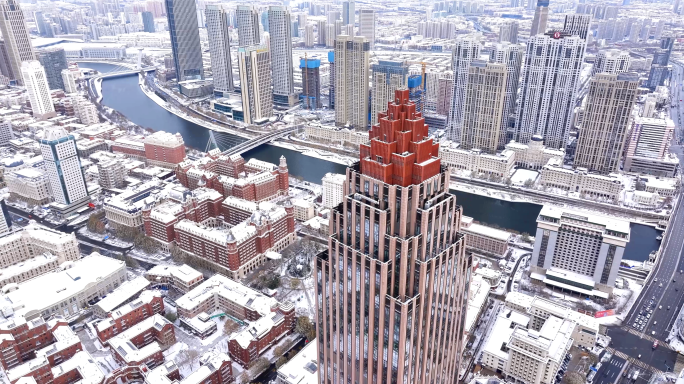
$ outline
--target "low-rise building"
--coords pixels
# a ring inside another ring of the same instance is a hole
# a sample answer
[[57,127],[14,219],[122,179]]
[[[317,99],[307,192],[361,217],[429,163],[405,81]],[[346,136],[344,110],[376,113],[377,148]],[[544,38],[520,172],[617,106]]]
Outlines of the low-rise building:
[[276,384],[318,384],[318,344],[315,340],[311,340],[292,358],[277,370]]
[[95,329],[99,340],[103,345],[110,339],[123,332],[144,320],[155,315],[164,313],[164,304],[160,291],[143,291],[137,299],[110,312],[106,318],[95,325]]
[[156,265],[145,273],[145,277],[155,286],[161,285],[163,287],[172,286],[182,292],[186,293],[198,286],[205,279],[202,273],[185,264],[180,266],[174,265]]
[[301,199],[293,199],[292,204],[294,208],[294,216],[295,220],[302,221],[306,221],[310,219],[314,216],[314,204],[309,201]]
[[[468,307],[466,313],[465,329],[466,337],[466,341],[469,336],[473,335],[479,320],[486,307],[487,307],[489,295],[491,287],[489,283],[480,276],[475,275],[471,280],[468,293],[469,291]],[[463,347],[465,348],[465,342]]]
[[30,258],[0,270],[0,287],[4,287],[9,284],[13,283],[18,284],[36,277],[53,271],[59,269],[59,262],[58,257],[49,253],[46,253]]
[[548,148],[543,145],[543,138],[540,136],[534,135],[528,144],[523,144],[512,141],[506,145],[506,149],[515,153],[515,165],[519,167],[536,170],[540,169],[547,164],[550,159],[558,159],[561,161],[565,158],[565,153],[564,149],[558,149]]
[[366,144],[369,140],[368,132],[362,132],[343,127],[331,126],[314,123],[310,123],[305,126],[304,131],[307,139],[315,142],[319,142],[329,144],[349,145],[358,147],[361,144]]
[[110,294],[98,302],[93,308],[93,314],[100,318],[105,318],[114,310],[134,300],[144,291],[150,286],[150,282],[145,278],[140,276],[124,282]]
[[111,146],[112,153],[120,153],[126,156],[126,157],[145,162],[147,161],[145,148],[144,143],[144,139],[140,136],[126,136],[115,139]]
[[140,366],[144,365],[149,369],[153,369],[164,362],[164,357],[162,353],[161,345],[171,345],[176,342],[174,327],[168,320],[159,314],[156,314],[136,324],[122,333],[112,338],[108,341],[115,360],[120,364],[124,366]]
[[142,228],[144,223],[143,218],[143,208],[152,205],[156,205],[157,201],[156,197],[163,188],[162,182],[156,178],[128,189],[124,192],[109,198],[105,199],[103,206],[109,225],[115,229],[120,226],[135,228]]
[[323,177],[322,182],[323,188],[322,205],[327,208],[333,208],[340,204],[343,200],[346,175],[332,173],[328,173]]
[[149,372],[145,378],[145,384],[206,384],[210,383],[215,384],[228,384],[234,381],[234,376],[232,368],[232,362],[229,356],[224,353],[213,350],[202,355],[199,359],[199,368],[182,379],[177,365],[172,361],[168,361]]
[[635,191],[632,195],[632,201],[637,204],[641,206],[648,207],[654,207],[658,204],[659,198],[658,194],[650,192],[642,191]]
[[173,168],[185,159],[185,147],[183,139],[179,133],[174,134],[162,131],[158,131],[144,138],[144,148],[145,154],[148,164],[168,168]]
[[102,188],[111,189],[123,188],[128,173],[121,159],[112,159],[98,162],[97,165],[99,183]]
[[508,244],[514,235],[509,232],[479,224],[473,222],[473,217],[461,216],[461,230],[466,234],[466,248],[474,252],[489,254],[498,257],[504,257],[508,251]]
[[668,178],[646,177],[642,177],[641,180],[645,179],[645,191],[648,192],[655,193],[662,197],[672,197],[676,194],[679,189],[679,180],[675,178]]
[[583,197],[603,199],[615,203],[619,201],[620,194],[624,188],[621,178],[618,174],[603,175],[591,173],[585,168],[569,169],[563,167],[561,159],[554,158],[549,160],[547,164],[541,169],[541,184],[543,187],[558,188],[570,192],[577,192]]
[[[33,359],[36,351],[42,348],[53,340],[53,332],[54,328],[60,325],[60,320],[53,320],[49,323],[40,317],[28,322],[24,316],[15,316],[3,319],[0,323],[0,363],[5,371],[24,363]],[[67,325],[64,321],[62,324]]]
[[457,170],[469,171],[475,174],[481,174],[498,177],[503,181],[512,175],[515,164],[515,155],[512,151],[506,150],[496,154],[490,154],[484,153],[477,149],[469,150],[461,149],[457,143],[447,142],[441,144],[439,150],[439,156],[444,164],[452,169]]
[[33,205],[44,205],[52,201],[52,196],[49,179],[44,173],[35,168],[26,168],[5,174],[5,180],[10,193],[10,197],[27,203]]
[[107,151],[107,144],[104,139],[100,138],[96,138],[92,139],[81,139],[76,142],[78,156],[83,159],[88,157],[92,154],[98,151]]

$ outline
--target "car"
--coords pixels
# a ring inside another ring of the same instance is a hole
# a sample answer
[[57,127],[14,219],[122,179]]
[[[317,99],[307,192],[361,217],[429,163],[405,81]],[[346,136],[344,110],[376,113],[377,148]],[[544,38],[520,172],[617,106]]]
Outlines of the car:
[[660,304],[659,309],[662,309],[662,305],[661,306]]

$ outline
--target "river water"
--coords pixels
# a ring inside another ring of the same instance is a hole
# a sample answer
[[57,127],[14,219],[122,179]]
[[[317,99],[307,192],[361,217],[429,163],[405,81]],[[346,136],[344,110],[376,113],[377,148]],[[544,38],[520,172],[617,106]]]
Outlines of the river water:
[[[137,75],[102,80],[103,104],[119,111],[134,123],[147,128],[181,134],[189,147],[204,150],[209,139],[209,130],[201,126],[178,117],[164,109],[148,98],[139,88]],[[530,203],[506,201],[470,193],[452,190],[457,197],[458,204],[463,206],[464,214],[482,223],[509,229],[521,233],[526,232],[532,234],[536,233],[536,219],[541,209],[541,205]],[[253,158],[278,164],[280,156],[286,156],[290,175],[299,176],[308,182],[319,183],[327,172],[344,173],[347,166],[321,159],[310,157],[293,150],[266,144],[242,154],[246,160]],[[655,238],[660,234],[653,227],[631,223],[631,238],[624,255],[625,259],[640,261],[646,260],[651,251],[658,249],[659,243]],[[79,63],[80,67],[91,68],[106,73],[113,65],[101,63]],[[223,133],[217,134],[226,137],[233,136]]]

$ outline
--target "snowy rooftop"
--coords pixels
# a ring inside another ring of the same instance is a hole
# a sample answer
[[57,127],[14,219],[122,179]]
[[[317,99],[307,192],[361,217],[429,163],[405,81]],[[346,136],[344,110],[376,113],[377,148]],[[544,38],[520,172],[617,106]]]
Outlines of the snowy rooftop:
[[534,301],[535,297],[519,292],[509,292],[506,296],[505,302],[520,306],[527,308],[530,308],[533,301]]
[[58,377],[74,370],[77,370],[82,379],[73,384],[97,384],[103,382],[105,377],[98,364],[87,351],[80,351],[73,356],[72,358],[51,369],[56,382]]
[[511,180],[512,184],[517,185],[523,185],[526,181],[530,180],[535,181],[538,176],[538,172],[532,170],[524,169],[517,169],[513,175],[512,174]]
[[150,218],[158,221],[165,224],[173,221],[183,213],[183,208],[181,204],[170,201],[167,201],[153,208],[150,213]]
[[316,340],[312,340],[294,357],[278,369],[278,382],[285,384],[318,384],[317,365],[317,361],[318,351],[317,346],[318,344]]
[[561,219],[567,219],[571,220],[575,223],[584,222],[590,225],[596,225],[603,226],[607,230],[623,233],[629,237],[630,231],[630,222],[606,216],[595,214],[589,214],[585,212],[579,212],[553,206],[548,205],[544,205],[538,217],[537,221],[547,221],[542,219],[544,217],[556,220],[559,224]]
[[482,278],[491,279],[499,279],[501,276],[501,272],[499,271],[484,267],[478,267],[474,272],[475,275],[478,275],[484,277]]
[[513,235],[511,233],[498,229],[474,223],[472,223],[467,227],[462,229],[463,231],[472,233],[478,235],[487,237],[501,241],[507,242]]
[[97,303],[97,306],[105,313],[109,313],[120,306],[131,298],[145,289],[149,286],[149,281],[143,277],[139,276],[132,280],[123,283],[111,293]]
[[284,318],[283,314],[276,312],[269,312],[256,321],[249,323],[248,327],[238,333],[231,338],[237,341],[240,346],[244,349],[248,348],[250,343],[260,339],[272,329],[276,325],[280,323]]
[[146,272],[146,274],[157,276],[163,276],[172,277],[177,279],[187,284],[196,279],[202,276],[202,273],[185,264],[180,266],[174,265],[156,265],[151,269]]
[[166,325],[171,323],[160,314],[156,314],[146,319],[135,325],[111,339],[108,342],[112,349],[116,350],[118,354],[128,362],[133,361],[141,361],[155,353],[161,350],[158,342],[153,342],[139,349],[133,344],[130,340],[154,327],[158,332]]
[[[21,274],[31,270],[34,270],[40,267],[48,265],[58,260],[57,256],[55,256],[49,253],[44,253],[44,254],[22,261],[16,264],[11,265],[6,268],[0,269],[0,279],[3,280],[10,279],[15,276],[21,275]],[[57,263],[53,265],[57,268]]]
[[258,169],[264,171],[272,171],[277,170],[278,167],[275,164],[263,161],[253,158],[251,159],[245,163],[245,167],[253,168]]
[[479,276],[474,276],[470,283],[468,303],[468,308],[466,314],[466,319],[465,330],[469,332],[476,322],[481,309],[487,300],[491,286]]
[[526,328],[530,318],[511,310],[505,310],[499,314],[493,327],[489,333],[487,341],[483,347],[483,351],[491,354],[501,359],[506,360],[508,359],[508,352],[502,350],[504,343],[508,343],[514,330],[513,324],[516,324]]
[[143,305],[148,304],[156,297],[161,297],[161,293],[157,291],[143,291],[138,299],[135,300],[130,303],[126,304],[115,310],[111,313],[111,317],[106,318],[95,325],[96,331],[102,331],[114,325],[115,321],[120,318],[133,311]]

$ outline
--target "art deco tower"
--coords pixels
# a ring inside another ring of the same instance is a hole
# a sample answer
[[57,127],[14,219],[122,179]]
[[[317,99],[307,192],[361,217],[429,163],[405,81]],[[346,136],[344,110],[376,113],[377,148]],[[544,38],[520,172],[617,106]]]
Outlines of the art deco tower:
[[461,356],[471,259],[464,254],[465,236],[459,232],[462,209],[449,192],[449,172],[437,156],[439,145],[427,138],[428,126],[409,98],[409,90],[395,91],[395,97],[369,133],[370,145],[361,145],[360,162],[347,169],[343,202],[333,209],[330,225],[329,250],[318,255],[316,262],[316,315],[319,383],[456,383]]

